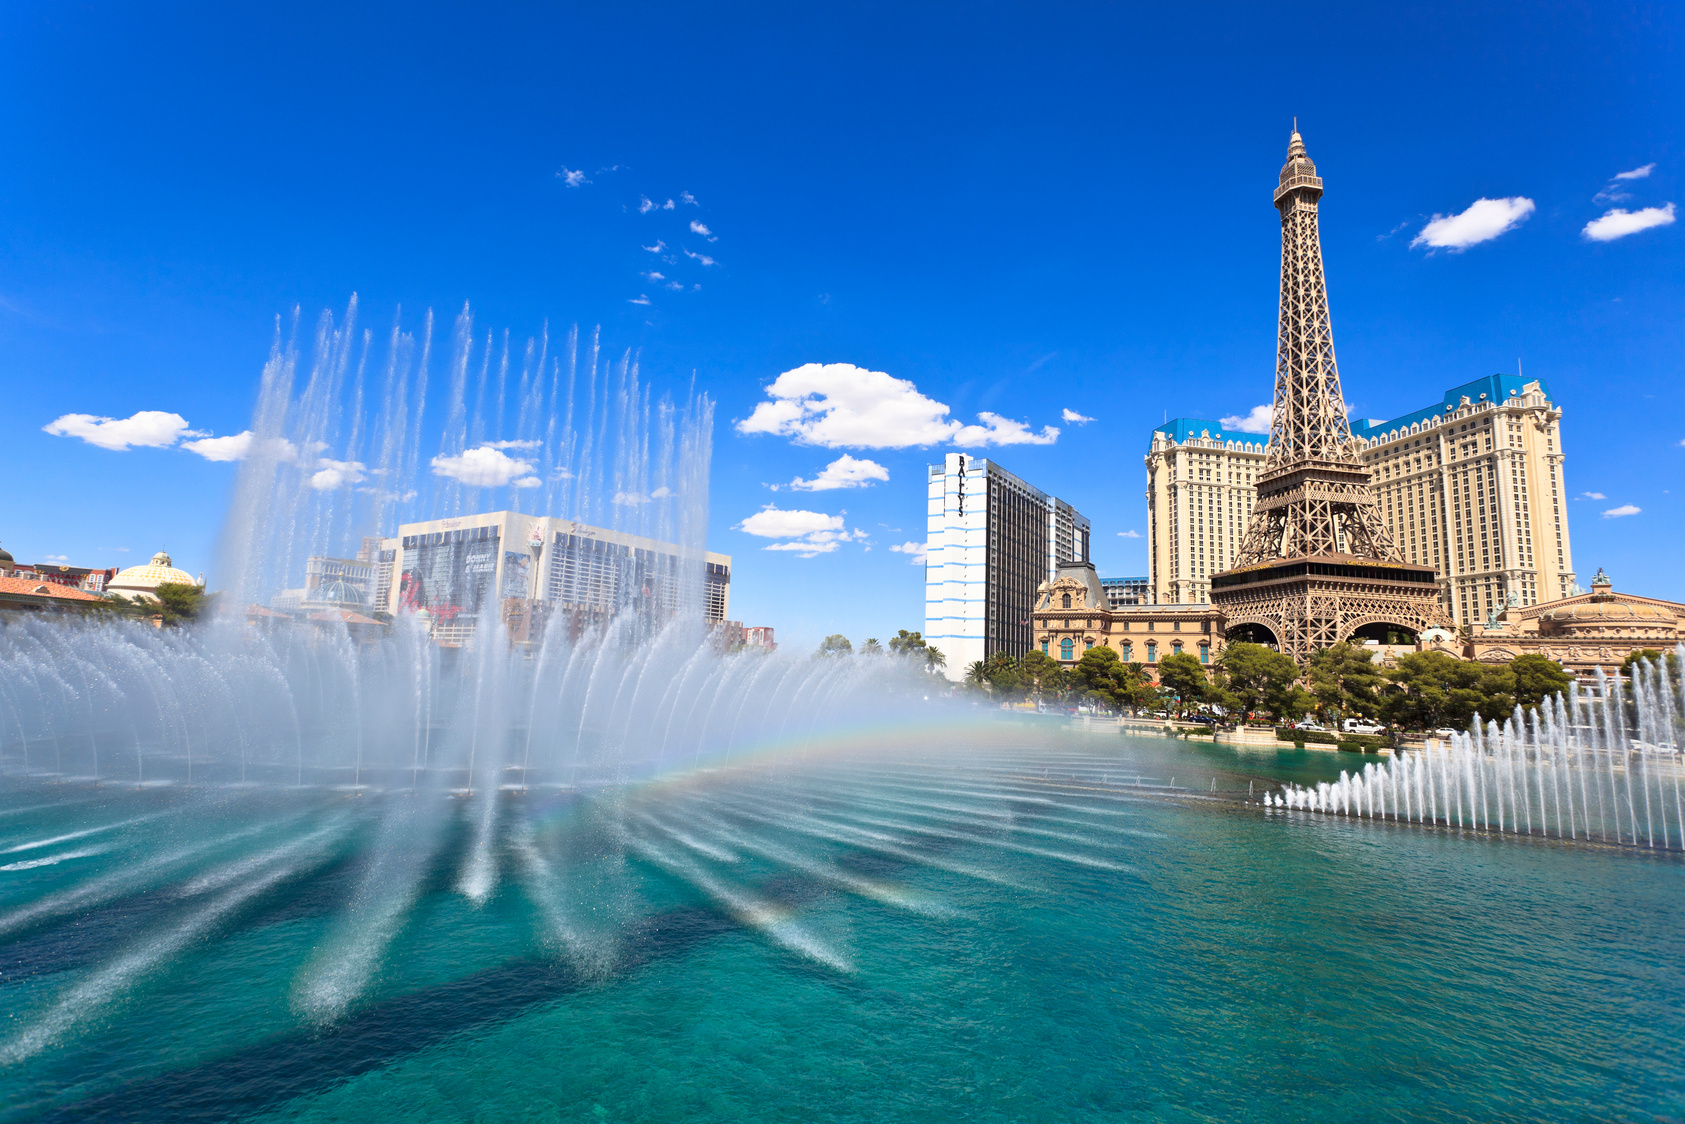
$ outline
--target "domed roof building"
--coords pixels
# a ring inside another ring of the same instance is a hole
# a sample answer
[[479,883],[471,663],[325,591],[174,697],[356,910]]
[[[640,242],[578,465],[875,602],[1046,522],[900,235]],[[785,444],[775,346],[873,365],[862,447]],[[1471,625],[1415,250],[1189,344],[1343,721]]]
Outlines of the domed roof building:
[[1685,604],[1614,592],[1611,579],[1600,568],[1592,580],[1590,591],[1556,601],[1524,607],[1509,606],[1484,625],[1474,626],[1469,657],[1491,663],[1506,663],[1523,654],[1538,653],[1560,663],[1573,675],[1591,676],[1599,666],[1607,673],[1615,673],[1630,652],[1641,649],[1665,650],[1685,639]]
[[362,591],[342,578],[337,577],[318,586],[303,599],[302,607],[306,609],[328,607],[326,608],[360,610],[365,607],[365,599]]
[[160,551],[152,556],[148,564],[125,568],[117,573],[106,586],[107,594],[118,594],[132,599],[157,600],[156,590],[158,586],[166,584],[197,585],[202,584],[188,573],[173,566],[172,560],[166,552]]

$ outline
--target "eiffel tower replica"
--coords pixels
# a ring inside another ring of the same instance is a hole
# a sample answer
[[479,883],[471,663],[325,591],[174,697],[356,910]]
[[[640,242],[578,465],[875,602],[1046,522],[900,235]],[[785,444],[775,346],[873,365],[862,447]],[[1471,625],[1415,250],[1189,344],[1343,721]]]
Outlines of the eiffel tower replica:
[[1264,468],[1257,482],[1257,501],[1234,567],[1211,578],[1210,602],[1224,613],[1231,638],[1267,631],[1280,651],[1299,661],[1368,627],[1418,634],[1428,627],[1454,627],[1441,604],[1435,570],[1404,561],[1380,517],[1369,489],[1370,476],[1352,438],[1335,359],[1318,228],[1318,203],[1324,188],[1295,125],[1274,198],[1282,224],[1281,284],[1273,417]]

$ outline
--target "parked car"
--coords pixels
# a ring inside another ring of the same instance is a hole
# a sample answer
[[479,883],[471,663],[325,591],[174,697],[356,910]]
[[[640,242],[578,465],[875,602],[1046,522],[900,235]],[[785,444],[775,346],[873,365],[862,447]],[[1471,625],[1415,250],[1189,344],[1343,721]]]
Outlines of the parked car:
[[1378,735],[1384,732],[1384,727],[1368,720],[1359,718],[1346,718],[1342,725],[1342,729],[1347,733],[1363,735]]
[[1306,719],[1295,724],[1293,728],[1299,730],[1319,732],[1327,732],[1325,727],[1313,721]]
[[1463,732],[1450,728],[1439,728],[1431,731],[1431,736],[1436,738],[1447,739],[1458,733]]

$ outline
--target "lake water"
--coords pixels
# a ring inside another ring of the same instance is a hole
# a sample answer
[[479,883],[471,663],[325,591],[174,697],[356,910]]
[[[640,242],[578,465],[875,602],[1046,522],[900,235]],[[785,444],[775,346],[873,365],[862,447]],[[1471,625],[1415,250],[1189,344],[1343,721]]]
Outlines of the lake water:
[[1677,1119],[1685,1115],[1685,865],[1668,855],[1265,810],[1244,801],[1248,785],[1331,778],[1346,755],[1245,752],[1023,721],[898,730],[766,752],[698,773],[582,795],[537,789],[487,798],[102,786],[9,779],[0,802],[1,1120],[950,1121],[954,1120]]

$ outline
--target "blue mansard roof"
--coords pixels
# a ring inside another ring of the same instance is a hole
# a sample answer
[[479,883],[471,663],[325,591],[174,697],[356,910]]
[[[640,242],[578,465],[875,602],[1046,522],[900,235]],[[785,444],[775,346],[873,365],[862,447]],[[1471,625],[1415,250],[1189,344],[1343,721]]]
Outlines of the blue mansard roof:
[[1509,398],[1521,396],[1525,385],[1536,382],[1548,400],[1550,396],[1548,385],[1541,379],[1531,379],[1518,375],[1495,374],[1447,390],[1439,403],[1390,420],[1370,419],[1354,419],[1350,426],[1354,436],[1372,440],[1394,429],[1406,429],[1412,425],[1451,412],[1466,395],[1474,404],[1483,401],[1500,403]]
[[1225,429],[1219,422],[1192,418],[1178,418],[1156,428],[1153,432],[1163,434],[1176,443],[1181,444],[1191,440],[1206,437],[1223,442],[1249,443],[1257,446],[1260,451],[1267,440],[1267,434],[1247,433],[1232,429]]

